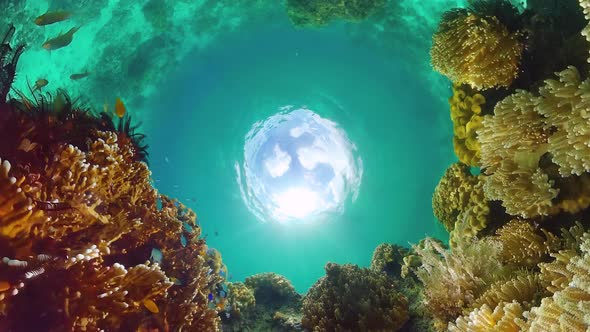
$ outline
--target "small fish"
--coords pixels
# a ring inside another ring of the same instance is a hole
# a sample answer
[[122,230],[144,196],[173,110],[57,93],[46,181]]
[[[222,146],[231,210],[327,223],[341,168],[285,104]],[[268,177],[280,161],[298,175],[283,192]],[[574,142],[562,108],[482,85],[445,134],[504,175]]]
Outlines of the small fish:
[[90,73],[86,71],[87,72],[81,73],[79,73],[70,75],[70,79],[73,80],[78,80],[86,77],[90,75]]
[[173,283],[175,285],[180,285],[183,283],[180,280],[174,277],[171,277],[170,279]]
[[153,248],[151,252],[150,258],[153,262],[160,263],[161,263],[163,257],[162,253],[159,249],[155,248]]
[[25,138],[24,138],[19,145],[17,149],[20,150],[27,152],[28,152],[36,148],[37,147],[37,143],[31,142],[29,139]]
[[221,270],[220,273],[221,276],[223,277],[227,276],[226,275],[225,271]]
[[219,234],[217,230],[215,230],[214,233],[215,236],[218,236]]
[[224,298],[227,296],[227,293],[223,290],[220,291],[220,296]]
[[187,243],[187,240],[185,236],[183,235],[182,234],[180,240],[182,247],[186,247]]
[[47,40],[42,46],[45,50],[51,51],[68,46],[73,40],[74,33],[76,33],[81,27],[74,27],[64,34],[61,34],[53,38]]
[[115,107],[115,112],[118,117],[121,118],[125,115],[126,111],[126,108],[120,98],[116,98]]
[[209,293],[208,298],[209,301],[213,301],[213,297],[214,298],[212,293]]
[[166,163],[169,163],[169,159],[166,155],[164,159]]
[[226,319],[227,317],[229,320],[230,316],[230,312],[228,311],[229,312],[225,312]]
[[34,86],[33,91],[34,92],[38,90],[40,90],[44,87],[48,85],[48,80],[41,78],[36,81]]
[[157,313],[159,312],[159,308],[158,307],[154,301],[150,299],[145,299],[141,302],[143,302],[143,304],[146,308],[148,310],[153,313]]
[[39,26],[43,26],[59,22],[64,21],[68,19],[72,16],[72,13],[67,11],[56,11],[52,12],[46,12],[46,13],[39,16],[34,20],[34,23]]
[[10,289],[11,286],[9,282],[5,281],[0,281],[0,292],[5,291],[9,289]]

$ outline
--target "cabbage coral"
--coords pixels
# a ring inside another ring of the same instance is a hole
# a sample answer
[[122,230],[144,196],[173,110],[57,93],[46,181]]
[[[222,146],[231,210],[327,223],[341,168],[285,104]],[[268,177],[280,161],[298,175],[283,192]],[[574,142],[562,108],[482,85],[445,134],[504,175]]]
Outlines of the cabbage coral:
[[397,292],[385,274],[380,273],[349,264],[343,265],[328,263],[325,268],[327,274],[314,284],[303,300],[303,326],[313,331],[399,331],[408,319],[408,301],[404,296]]
[[432,47],[430,53],[432,66],[456,84],[467,84],[476,89],[485,89],[495,87],[509,87],[518,74],[523,48],[520,34],[511,32],[495,16],[480,16],[467,10],[457,9],[445,13],[436,33],[434,34]]
[[[167,330],[171,327],[180,330],[219,331],[218,311],[209,307],[208,293],[225,280],[219,274],[211,272],[206,260],[206,246],[196,221],[196,215],[179,202],[161,195],[153,188],[142,145],[137,144],[141,137],[134,133],[128,119],[120,120],[118,129],[106,115],[97,116],[81,108],[62,91],[53,96],[27,98],[20,92],[20,99],[0,100],[0,154],[4,159],[0,163],[0,249],[3,258],[0,264],[0,330],[19,331],[106,331]],[[161,259],[150,258],[150,253],[156,248],[162,252]],[[9,84],[11,80],[3,76],[1,84]]]
[[457,85],[453,85],[453,95],[449,100],[451,118],[453,122],[454,133],[453,142],[455,153],[461,162],[470,166],[479,166],[480,152],[480,146],[477,140],[477,131],[482,125],[482,106],[486,101],[484,96],[480,94],[461,87]]
[[350,21],[360,21],[371,15],[384,6],[386,0],[287,0],[287,10],[289,18],[295,26],[308,26],[317,27],[325,25],[331,21],[337,19],[342,19]]

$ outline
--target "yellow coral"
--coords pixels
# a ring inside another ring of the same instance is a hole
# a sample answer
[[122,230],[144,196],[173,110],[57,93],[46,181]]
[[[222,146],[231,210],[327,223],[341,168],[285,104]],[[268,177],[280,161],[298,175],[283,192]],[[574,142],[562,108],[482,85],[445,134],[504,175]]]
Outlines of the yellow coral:
[[255,303],[255,299],[254,292],[244,284],[240,282],[233,282],[228,284],[228,303],[231,307],[231,316],[240,316],[243,311],[248,309],[254,307]]
[[433,35],[433,44],[430,52],[432,65],[435,69],[448,77],[452,82],[460,84],[466,83],[477,89],[484,89],[501,86],[508,87],[517,76],[524,44],[520,42],[520,34],[511,32],[495,17],[480,17],[465,10],[453,10],[444,15],[437,32]]
[[478,141],[476,132],[482,125],[483,117],[480,115],[482,111],[482,105],[485,104],[485,97],[478,93],[471,93],[468,96],[469,89],[463,89],[457,85],[453,85],[453,95],[449,100],[450,107],[454,130],[454,138],[453,140],[455,153],[461,162],[470,166],[479,166],[480,152],[480,146]]
[[569,257],[562,274],[565,279],[561,284],[564,288],[557,288],[552,297],[548,297],[543,299],[540,306],[531,309],[529,313],[525,314],[526,321],[521,321],[520,326],[525,330],[534,332],[541,331],[583,332],[590,329],[590,289],[590,234],[584,234],[584,239],[579,248],[581,254],[573,255],[568,255]]
[[541,298],[548,295],[545,289],[546,284],[537,273],[527,273],[523,272],[506,281],[498,281],[493,284],[473,303],[472,308],[479,308],[485,305],[492,309],[503,303],[509,303],[514,302],[518,303],[525,309],[530,309],[533,305],[538,305]]
[[542,229],[539,232],[531,223],[524,220],[513,219],[497,231],[497,236],[493,239],[502,245],[502,254],[504,262],[526,267],[534,267],[544,259],[549,253],[559,245],[559,240],[552,234]]
[[517,332],[521,331],[516,322],[517,318],[522,318],[523,310],[519,303],[509,303],[503,302],[495,306],[493,311],[490,306],[484,305],[480,308],[475,309],[467,315],[458,318],[455,323],[449,323],[449,332]]
[[[464,238],[470,238],[476,236],[478,232],[485,228],[488,222],[489,210],[489,206],[483,191],[483,184],[481,180],[481,176],[472,176],[468,166],[460,163],[457,163],[450,166],[441,179],[435,190],[432,201],[434,213],[437,218],[445,227],[451,233],[452,245]],[[457,232],[453,231],[457,228],[461,228]]]

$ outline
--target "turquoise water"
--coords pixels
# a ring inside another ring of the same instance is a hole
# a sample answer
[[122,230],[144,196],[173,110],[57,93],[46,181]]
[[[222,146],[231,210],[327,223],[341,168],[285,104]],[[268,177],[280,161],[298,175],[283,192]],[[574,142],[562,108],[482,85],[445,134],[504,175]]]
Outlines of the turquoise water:
[[[270,31],[266,25],[251,26],[246,32],[226,34],[217,39],[206,51],[189,55],[178,67],[178,71],[165,80],[162,90],[149,102],[150,125],[146,131],[150,147],[150,164],[157,187],[164,193],[181,199],[197,212],[209,245],[220,250],[234,281],[256,273],[272,271],[284,275],[293,282],[298,291],[304,291],[324,273],[323,266],[328,262],[368,264],[374,247],[383,242],[406,244],[418,241],[426,235],[440,234],[432,214],[431,194],[440,176],[453,157],[447,134],[452,133],[451,122],[441,121],[440,114],[447,112],[447,102],[431,94],[431,89],[402,61],[386,52],[357,43],[345,33],[345,26],[336,24],[322,30],[304,30],[292,28],[287,20]],[[244,137],[254,123],[275,114],[285,105],[306,106],[320,115],[338,123],[356,145],[365,167],[358,198],[353,204],[349,200],[344,214],[322,222],[308,224],[261,222],[247,209],[240,195],[233,163],[243,159]]]

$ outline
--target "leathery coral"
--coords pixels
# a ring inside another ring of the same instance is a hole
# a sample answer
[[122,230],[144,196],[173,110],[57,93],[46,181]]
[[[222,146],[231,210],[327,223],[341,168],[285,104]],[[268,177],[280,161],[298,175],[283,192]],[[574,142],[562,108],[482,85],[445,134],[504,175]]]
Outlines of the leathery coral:
[[350,264],[342,265],[327,263],[326,268],[326,275],[314,284],[303,300],[303,312],[302,325],[313,331],[397,331],[408,321],[408,301],[404,296],[397,292],[385,274],[362,268]]
[[433,68],[445,75],[453,82],[459,84],[468,84],[477,89],[485,89],[495,87],[508,87],[517,76],[524,44],[520,40],[520,34],[511,32],[494,16],[481,17],[476,14],[464,9],[456,9],[445,13],[438,28],[438,31],[434,34],[432,47],[430,51]]
[[576,213],[590,205],[590,190],[587,185],[590,181],[586,168],[590,165],[586,155],[590,150],[588,146],[588,130],[585,107],[588,82],[580,82],[579,74],[573,66],[557,74],[560,80],[546,80],[544,85],[540,90],[540,96],[521,90],[507,97],[496,105],[493,116],[484,116],[483,127],[477,132],[481,146],[481,163],[487,175],[484,190],[489,200],[501,200],[508,213],[528,218],[543,215],[555,214],[562,211]]

